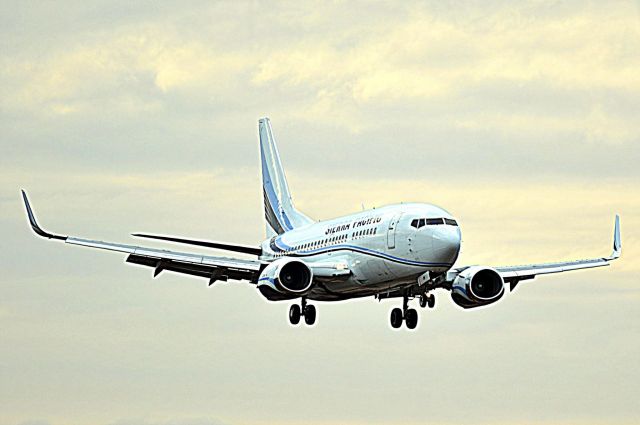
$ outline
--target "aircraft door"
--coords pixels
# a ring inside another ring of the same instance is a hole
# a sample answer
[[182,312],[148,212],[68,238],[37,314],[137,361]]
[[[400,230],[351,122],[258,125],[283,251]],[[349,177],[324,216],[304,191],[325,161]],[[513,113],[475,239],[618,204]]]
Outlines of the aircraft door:
[[393,217],[389,223],[387,235],[387,247],[390,249],[394,249],[396,245],[396,228],[402,213],[398,213]]

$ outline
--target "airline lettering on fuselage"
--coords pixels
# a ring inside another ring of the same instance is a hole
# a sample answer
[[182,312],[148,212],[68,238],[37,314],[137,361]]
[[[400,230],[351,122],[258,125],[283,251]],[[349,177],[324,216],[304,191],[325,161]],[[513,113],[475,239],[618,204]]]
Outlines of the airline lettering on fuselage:
[[346,224],[335,226],[329,228],[325,231],[325,235],[330,235],[339,232],[345,231],[350,229],[351,224],[349,223],[347,224]]
[[376,224],[382,221],[382,219],[379,215],[378,217],[372,217],[367,219],[363,219],[355,222],[353,224],[353,228],[355,228],[372,224]]
[[351,228],[355,228],[372,224],[381,223],[382,219],[381,215],[376,217],[372,217],[358,220],[351,223],[344,224],[330,227],[325,231],[325,235],[331,235],[340,232],[350,230]]

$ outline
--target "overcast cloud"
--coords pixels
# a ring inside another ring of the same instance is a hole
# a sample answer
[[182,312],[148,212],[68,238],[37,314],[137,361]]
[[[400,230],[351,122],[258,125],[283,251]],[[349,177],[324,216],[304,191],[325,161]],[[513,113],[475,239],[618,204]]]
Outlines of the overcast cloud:
[[[3,1],[0,5],[0,227],[0,424],[215,425],[412,423],[417,424],[630,424],[639,422],[640,342],[640,189],[640,5],[639,1],[347,2],[32,2]],[[610,248],[614,213],[621,213],[624,257],[610,268],[536,279],[525,284],[492,308],[462,312],[441,292],[436,311],[423,311],[416,332],[393,332],[386,323],[394,301],[320,304],[318,324],[313,329],[289,327],[286,303],[268,303],[249,284],[232,282],[207,289],[205,281],[167,273],[154,280],[149,270],[123,264],[123,257],[37,240],[28,229],[18,189],[27,188],[42,226],[61,233],[131,243],[130,232],[145,231],[256,244],[264,237],[257,139],[257,119],[270,116],[297,206],[318,220],[388,203],[411,201],[431,202],[445,207],[461,221],[464,243],[460,264],[509,264],[605,255]]]

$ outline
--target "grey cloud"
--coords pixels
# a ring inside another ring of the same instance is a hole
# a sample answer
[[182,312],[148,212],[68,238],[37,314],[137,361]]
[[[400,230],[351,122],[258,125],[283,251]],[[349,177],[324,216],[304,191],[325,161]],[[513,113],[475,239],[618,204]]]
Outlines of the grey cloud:
[[[331,2],[306,4],[239,2],[46,3],[4,2],[0,5],[0,212],[0,347],[0,423],[18,423],[25,417],[65,418],[64,424],[163,425],[259,424],[284,422],[365,423],[634,423],[640,415],[637,404],[639,340],[637,268],[633,263],[638,246],[638,90],[607,73],[587,86],[540,76],[520,79],[484,74],[439,93],[414,97],[410,90],[358,96],[354,86],[363,70],[342,73],[353,55],[363,58],[414,17],[425,16],[411,31],[436,25],[475,29],[477,36],[504,28],[535,27],[582,16],[587,23],[600,24],[628,9],[628,3],[540,2],[433,2],[416,4]],[[405,200],[440,201],[460,215],[467,246],[462,262],[527,260],[609,249],[609,227],[589,227],[621,208],[625,256],[610,269],[530,281],[492,308],[466,313],[453,306],[445,293],[439,294],[437,311],[423,311],[419,330],[411,334],[390,331],[386,316],[394,303],[368,300],[319,305],[319,324],[313,329],[291,328],[286,323],[287,304],[265,302],[250,285],[234,282],[207,288],[206,282],[166,273],[152,280],[149,270],[125,265],[121,255],[92,252],[37,239],[28,227],[18,189],[28,189],[41,224],[49,230],[128,243],[130,231],[148,231],[255,244],[263,234],[256,119],[270,115],[297,203],[319,218],[349,212],[364,204]],[[479,56],[491,64],[493,54],[442,41],[426,56],[395,57],[393,68],[444,73],[473,65]],[[626,42],[611,45],[625,66],[638,57],[632,32]],[[294,72],[276,66],[295,53]],[[549,40],[522,53],[541,53],[556,41]],[[171,63],[183,49],[197,53]],[[86,69],[74,67],[74,53]],[[159,57],[169,63],[148,65]]]
[[27,420],[29,421],[24,421],[19,423],[18,425],[50,425],[52,424],[48,421],[44,420]]
[[110,423],[109,425],[231,425],[224,422],[218,420],[206,418],[195,418],[193,419],[174,419],[158,421],[159,420],[133,419],[122,419],[115,422]]

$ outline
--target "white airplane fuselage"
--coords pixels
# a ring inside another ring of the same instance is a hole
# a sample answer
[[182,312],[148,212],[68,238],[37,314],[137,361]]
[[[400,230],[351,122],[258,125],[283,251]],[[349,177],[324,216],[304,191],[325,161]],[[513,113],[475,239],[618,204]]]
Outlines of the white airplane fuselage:
[[[427,272],[444,273],[454,265],[460,251],[461,233],[456,221],[447,211],[430,204],[397,204],[369,210],[293,229],[262,242],[263,260],[273,260],[279,257],[299,258],[310,265],[343,263],[352,272],[347,279],[337,279],[329,285],[318,285],[306,296],[313,300],[333,300],[378,294],[385,290],[405,286],[416,282],[417,277]],[[433,224],[424,224],[427,219]]]

